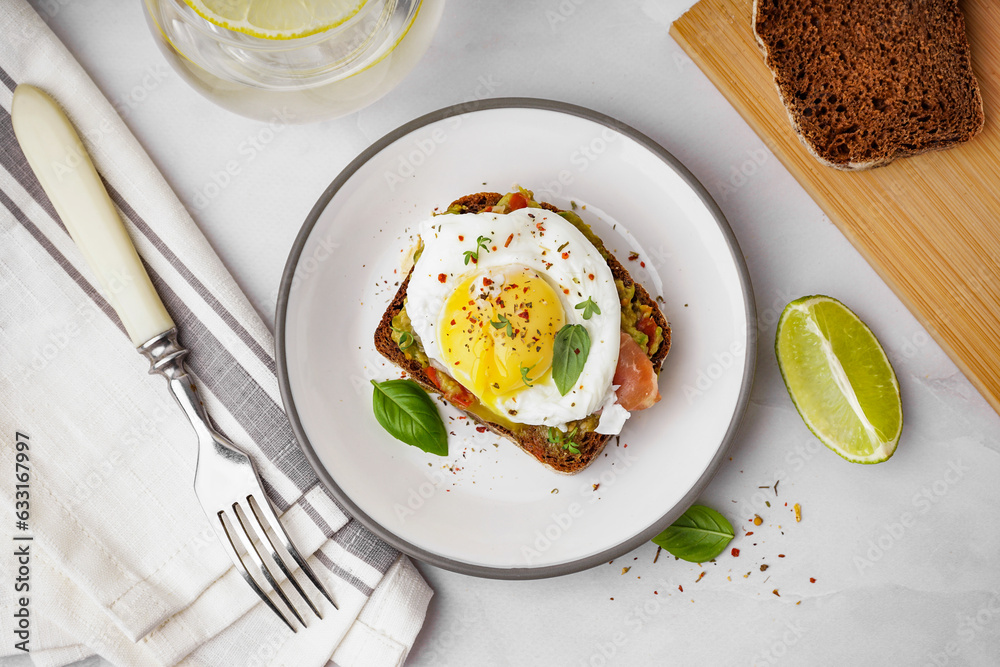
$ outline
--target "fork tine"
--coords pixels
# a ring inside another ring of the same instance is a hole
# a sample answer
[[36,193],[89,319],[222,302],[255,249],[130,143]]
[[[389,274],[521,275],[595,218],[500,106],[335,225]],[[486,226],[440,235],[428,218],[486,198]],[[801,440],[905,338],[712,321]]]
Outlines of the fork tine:
[[[289,608],[301,625],[305,626],[305,622],[279,585],[272,574],[254,540],[254,531],[250,530],[245,519],[246,512],[235,502],[232,507],[242,529],[249,543],[247,552],[251,559],[260,570],[267,581],[287,607]],[[262,545],[267,538],[266,534],[257,536]]]
[[339,607],[330,594],[322,584],[311,568],[292,543],[281,523],[274,512],[269,501],[265,495],[263,504],[258,503],[254,498],[250,498],[252,505],[258,509],[264,518],[264,523],[268,524],[279,538],[282,544],[300,568],[314,585],[334,607],[338,611]]
[[247,501],[250,508],[250,512],[246,512],[248,518],[253,524],[258,534],[266,537],[271,549],[271,558],[275,561],[286,577],[301,597],[318,617],[322,620],[322,614],[307,595],[291,572],[278,552],[278,549],[262,522],[258,514],[259,506],[253,496],[247,496]]
[[238,553],[234,539],[229,527],[230,522],[224,511],[220,510],[217,515],[227,539],[221,541],[224,548],[237,569],[245,580],[264,603],[296,634],[297,630],[281,611],[277,607],[249,572]]

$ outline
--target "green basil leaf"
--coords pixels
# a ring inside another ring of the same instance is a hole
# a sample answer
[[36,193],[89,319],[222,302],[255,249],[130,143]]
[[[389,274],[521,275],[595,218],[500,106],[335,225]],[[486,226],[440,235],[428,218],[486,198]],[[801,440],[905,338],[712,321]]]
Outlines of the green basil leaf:
[[371,381],[375,389],[373,393],[373,408],[376,419],[387,432],[403,442],[435,455],[444,456],[448,454],[447,432],[435,404],[425,391],[415,381],[398,379],[380,382]]
[[725,548],[734,537],[733,527],[725,517],[718,512],[705,506],[693,505],[667,529],[652,539],[654,543],[660,546],[671,554],[685,561],[700,563],[709,561],[720,555]]
[[590,350],[591,340],[588,332],[583,325],[564,325],[557,334],[554,343],[552,370],[554,382],[561,395],[566,395],[573,387],[582,372]]

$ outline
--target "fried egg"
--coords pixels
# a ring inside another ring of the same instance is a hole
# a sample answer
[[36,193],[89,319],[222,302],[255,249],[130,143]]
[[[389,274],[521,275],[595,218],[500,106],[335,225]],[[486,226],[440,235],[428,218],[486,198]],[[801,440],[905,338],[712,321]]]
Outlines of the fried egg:
[[[407,311],[411,324],[433,366],[444,371],[474,394],[484,406],[511,422],[564,428],[567,422],[582,419],[615,402],[612,383],[618,359],[621,314],[619,298],[611,270],[597,248],[575,226],[557,214],[538,208],[524,208],[505,214],[488,213],[434,216],[419,227],[423,250],[414,265],[407,291]],[[567,324],[581,324],[589,333],[591,348],[579,378],[565,395],[560,394],[552,377],[553,352],[556,335]]]

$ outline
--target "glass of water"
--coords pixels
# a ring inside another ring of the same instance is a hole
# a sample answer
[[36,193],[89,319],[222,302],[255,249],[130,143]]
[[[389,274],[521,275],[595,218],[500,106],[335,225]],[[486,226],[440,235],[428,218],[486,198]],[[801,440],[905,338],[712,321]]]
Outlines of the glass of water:
[[363,108],[388,92],[412,69],[428,47],[441,16],[445,0],[362,0],[352,15],[338,25],[305,36],[290,38],[261,36],[222,26],[204,17],[183,0],[144,0],[146,19],[158,45],[176,71],[200,93],[226,109],[258,120],[272,120],[278,114],[287,121],[302,123],[343,116]]

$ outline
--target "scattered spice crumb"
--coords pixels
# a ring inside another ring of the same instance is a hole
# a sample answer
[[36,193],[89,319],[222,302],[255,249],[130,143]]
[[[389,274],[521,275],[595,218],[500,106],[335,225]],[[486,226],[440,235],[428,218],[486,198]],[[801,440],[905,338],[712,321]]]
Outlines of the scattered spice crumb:
[[769,566],[766,564],[761,564],[760,569],[761,572],[763,572],[767,570]]
[[703,570],[695,581],[695,583],[697,583],[705,576],[706,572],[704,571]]
[[758,488],[762,489],[771,488],[769,485],[767,486],[759,486]]
[[597,491],[600,485],[600,483],[596,483],[592,485],[592,489],[593,491]]
[[761,525],[763,521],[762,519],[759,515],[755,514],[753,519],[753,523],[756,527]]
[[629,567],[623,567],[621,573],[623,575],[627,573],[631,568]]
[[737,548],[732,548],[731,553],[732,557],[738,557],[741,551]]
[[727,581],[730,581],[731,583],[731,576],[727,576]]
[[558,488],[553,488],[551,492],[549,493],[554,494],[558,494],[559,492]]
[[811,576],[809,580],[811,584],[816,582],[816,579],[812,577]]
[[793,508],[796,522],[801,522],[801,505],[798,503],[794,503]]
[[800,600],[796,602],[796,605],[800,605],[801,604],[801,600]]
[[662,547],[658,546],[654,559],[653,563],[655,564],[657,561],[659,556],[662,549]]
[[682,585],[679,585],[678,588],[679,591],[682,592],[683,592],[683,588]]
[[780,595],[778,591],[778,589],[774,589],[772,592],[774,595],[780,597]]
[[777,479],[774,485],[774,491],[776,496],[778,495],[777,490],[780,479],[778,481]]
[[770,503],[769,501],[765,501],[765,505],[769,508],[770,508]]

